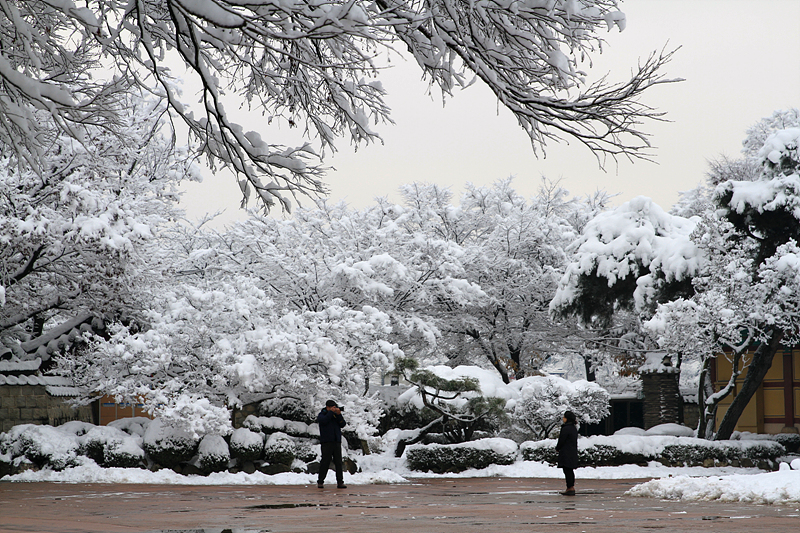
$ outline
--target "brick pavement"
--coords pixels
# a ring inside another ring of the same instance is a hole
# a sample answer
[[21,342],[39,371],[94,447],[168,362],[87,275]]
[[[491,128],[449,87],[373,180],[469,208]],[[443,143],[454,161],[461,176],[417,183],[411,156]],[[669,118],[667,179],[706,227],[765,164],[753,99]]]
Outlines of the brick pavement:
[[347,531],[351,533],[429,533],[549,532],[556,528],[559,533],[617,533],[662,529],[672,532],[795,532],[800,526],[800,506],[772,506],[717,502],[689,503],[627,497],[623,493],[638,481],[632,480],[579,480],[577,497],[559,496],[563,481],[551,479],[476,478],[422,480],[390,485],[353,485],[340,491],[332,487],[320,490],[313,486],[200,486],[26,483],[0,483],[0,532],[107,533],[224,533],[271,533]]

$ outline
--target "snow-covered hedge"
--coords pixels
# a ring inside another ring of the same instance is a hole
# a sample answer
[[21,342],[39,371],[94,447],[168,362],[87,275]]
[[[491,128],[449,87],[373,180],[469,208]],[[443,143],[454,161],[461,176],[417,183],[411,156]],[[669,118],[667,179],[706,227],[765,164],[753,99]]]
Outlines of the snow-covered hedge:
[[7,454],[15,458],[23,457],[38,467],[47,466],[55,470],[62,470],[68,467],[77,465],[80,445],[80,441],[75,433],[64,431],[48,426],[28,424],[23,424],[14,427],[8,432],[0,435],[0,454]]
[[143,446],[146,453],[159,465],[170,468],[178,467],[182,463],[189,461],[195,455],[198,445],[198,441],[192,434],[187,431],[168,426],[159,419],[155,419],[148,426],[144,435]]
[[773,435],[767,434],[755,434],[748,432],[734,432],[730,440],[758,440],[763,441],[765,440],[778,442],[786,448],[787,453],[797,453],[800,449],[800,434],[792,433],[782,433]]
[[131,436],[119,428],[108,426],[94,426],[83,435],[80,452],[101,465],[111,467],[136,467],[145,462],[145,454],[142,448],[142,436]]
[[[652,461],[657,461],[668,466],[716,466],[725,465],[750,467],[755,466],[764,469],[773,469],[776,459],[785,453],[785,448],[777,442],[769,440],[712,441],[688,437],[625,434],[612,436],[597,436],[578,439],[579,466],[613,466],[625,464],[640,464]],[[557,464],[556,440],[548,439],[540,441],[531,441],[521,444],[520,449],[524,460]]]
[[243,422],[242,426],[253,431],[268,434],[279,432],[298,437],[319,437],[319,429],[317,423],[309,424],[297,421],[287,420],[277,417],[259,417],[252,415],[248,415]]
[[230,452],[232,456],[243,461],[254,461],[260,459],[263,453],[264,447],[264,434],[252,431],[246,428],[239,428],[234,431],[230,438]]
[[491,438],[450,445],[431,444],[427,445],[415,445],[408,447],[405,451],[406,461],[410,469],[420,471],[430,471],[435,473],[460,472],[469,469],[481,469],[493,464],[507,465],[515,463],[518,449],[516,443],[509,439]]
[[293,439],[284,433],[277,432],[270,435],[267,439],[264,449],[264,457],[267,462],[271,464],[276,464],[291,465],[295,457],[295,443]]
[[198,446],[198,461],[201,467],[204,472],[219,472],[227,469],[231,457],[228,445],[222,436],[218,435],[205,435],[201,440]]
[[[227,470],[232,472],[245,471],[251,473],[257,469],[267,474],[290,470],[299,471],[310,468],[306,464],[319,460],[319,447],[317,438],[295,437],[282,432],[273,432],[266,440],[264,434],[244,428],[237,429],[228,437],[207,434],[198,440],[187,432],[170,426],[159,419],[132,418],[120,420],[104,427],[82,422],[69,422],[58,427],[28,424],[16,426],[6,433],[0,433],[0,477],[30,469],[48,469],[59,470],[83,464],[91,460],[103,467],[170,469],[183,474],[206,474]],[[281,427],[298,428],[290,422],[282,421]]]

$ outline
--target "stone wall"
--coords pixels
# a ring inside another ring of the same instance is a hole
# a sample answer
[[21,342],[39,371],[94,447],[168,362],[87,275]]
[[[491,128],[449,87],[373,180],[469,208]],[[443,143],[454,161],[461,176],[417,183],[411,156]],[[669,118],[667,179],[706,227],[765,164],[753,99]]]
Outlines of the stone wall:
[[53,426],[57,426],[69,421],[76,420],[93,423],[93,418],[91,406],[83,406],[75,408],[64,402],[67,398],[49,395],[44,385],[1,385],[0,390],[0,432],[7,432],[14,426],[21,424],[45,424]]
[[259,416],[259,406],[260,402],[255,402],[246,404],[240,409],[234,409],[232,415],[233,421],[233,425],[236,429],[242,427],[242,424],[247,417],[251,415],[255,416]]
[[683,401],[683,419],[682,423],[686,426],[690,428],[696,429],[698,425],[699,421],[699,416],[698,404],[695,402],[691,402]]

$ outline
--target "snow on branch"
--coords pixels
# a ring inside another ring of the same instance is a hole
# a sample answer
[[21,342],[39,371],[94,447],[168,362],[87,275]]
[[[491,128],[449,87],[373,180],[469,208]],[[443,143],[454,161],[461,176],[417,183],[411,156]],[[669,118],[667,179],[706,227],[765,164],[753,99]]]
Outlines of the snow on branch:
[[[86,123],[114,129],[119,121],[112,104],[123,93],[144,90],[167,100],[172,118],[185,124],[197,151],[206,157],[211,168],[226,167],[236,172],[245,202],[250,196],[268,207],[278,204],[290,210],[289,195],[324,195],[322,158],[342,136],[356,145],[381,140],[373,125],[391,122],[377,58],[398,44],[409,50],[426,76],[447,94],[480,78],[515,115],[537,151],[553,140],[575,138],[596,154],[601,166],[608,157],[647,158],[648,140],[640,125],[647,119],[661,120],[663,114],[638,100],[649,87],[674,81],[660,74],[673,53],[653,54],[636,69],[628,81],[614,86],[603,78],[590,84],[579,66],[603,48],[600,30],[624,29],[627,21],[614,0],[539,0],[513,1],[413,0],[255,0],[248,2],[229,0],[85,0],[80,7],[70,0],[0,0],[0,139],[4,153],[13,154],[24,165],[39,170],[39,159],[53,134],[40,126],[34,112],[48,112],[57,128],[83,143]],[[266,124],[276,122],[299,128],[305,143],[292,147],[262,139],[262,132],[245,131],[235,110],[261,114]],[[186,67],[188,86],[199,88],[193,105],[183,95],[174,68]]]

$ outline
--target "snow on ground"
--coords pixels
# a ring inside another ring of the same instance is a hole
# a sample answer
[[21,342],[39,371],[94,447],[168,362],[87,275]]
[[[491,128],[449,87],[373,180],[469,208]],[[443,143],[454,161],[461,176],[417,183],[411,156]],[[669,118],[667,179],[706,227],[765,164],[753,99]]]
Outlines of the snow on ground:
[[626,493],[633,496],[649,497],[665,499],[740,502],[767,504],[780,504],[800,502],[800,458],[791,462],[797,469],[790,468],[787,463],[781,463],[781,468],[778,472],[761,473],[750,475],[737,474],[725,476],[693,477],[682,475],[677,477],[656,479],[635,486]]

